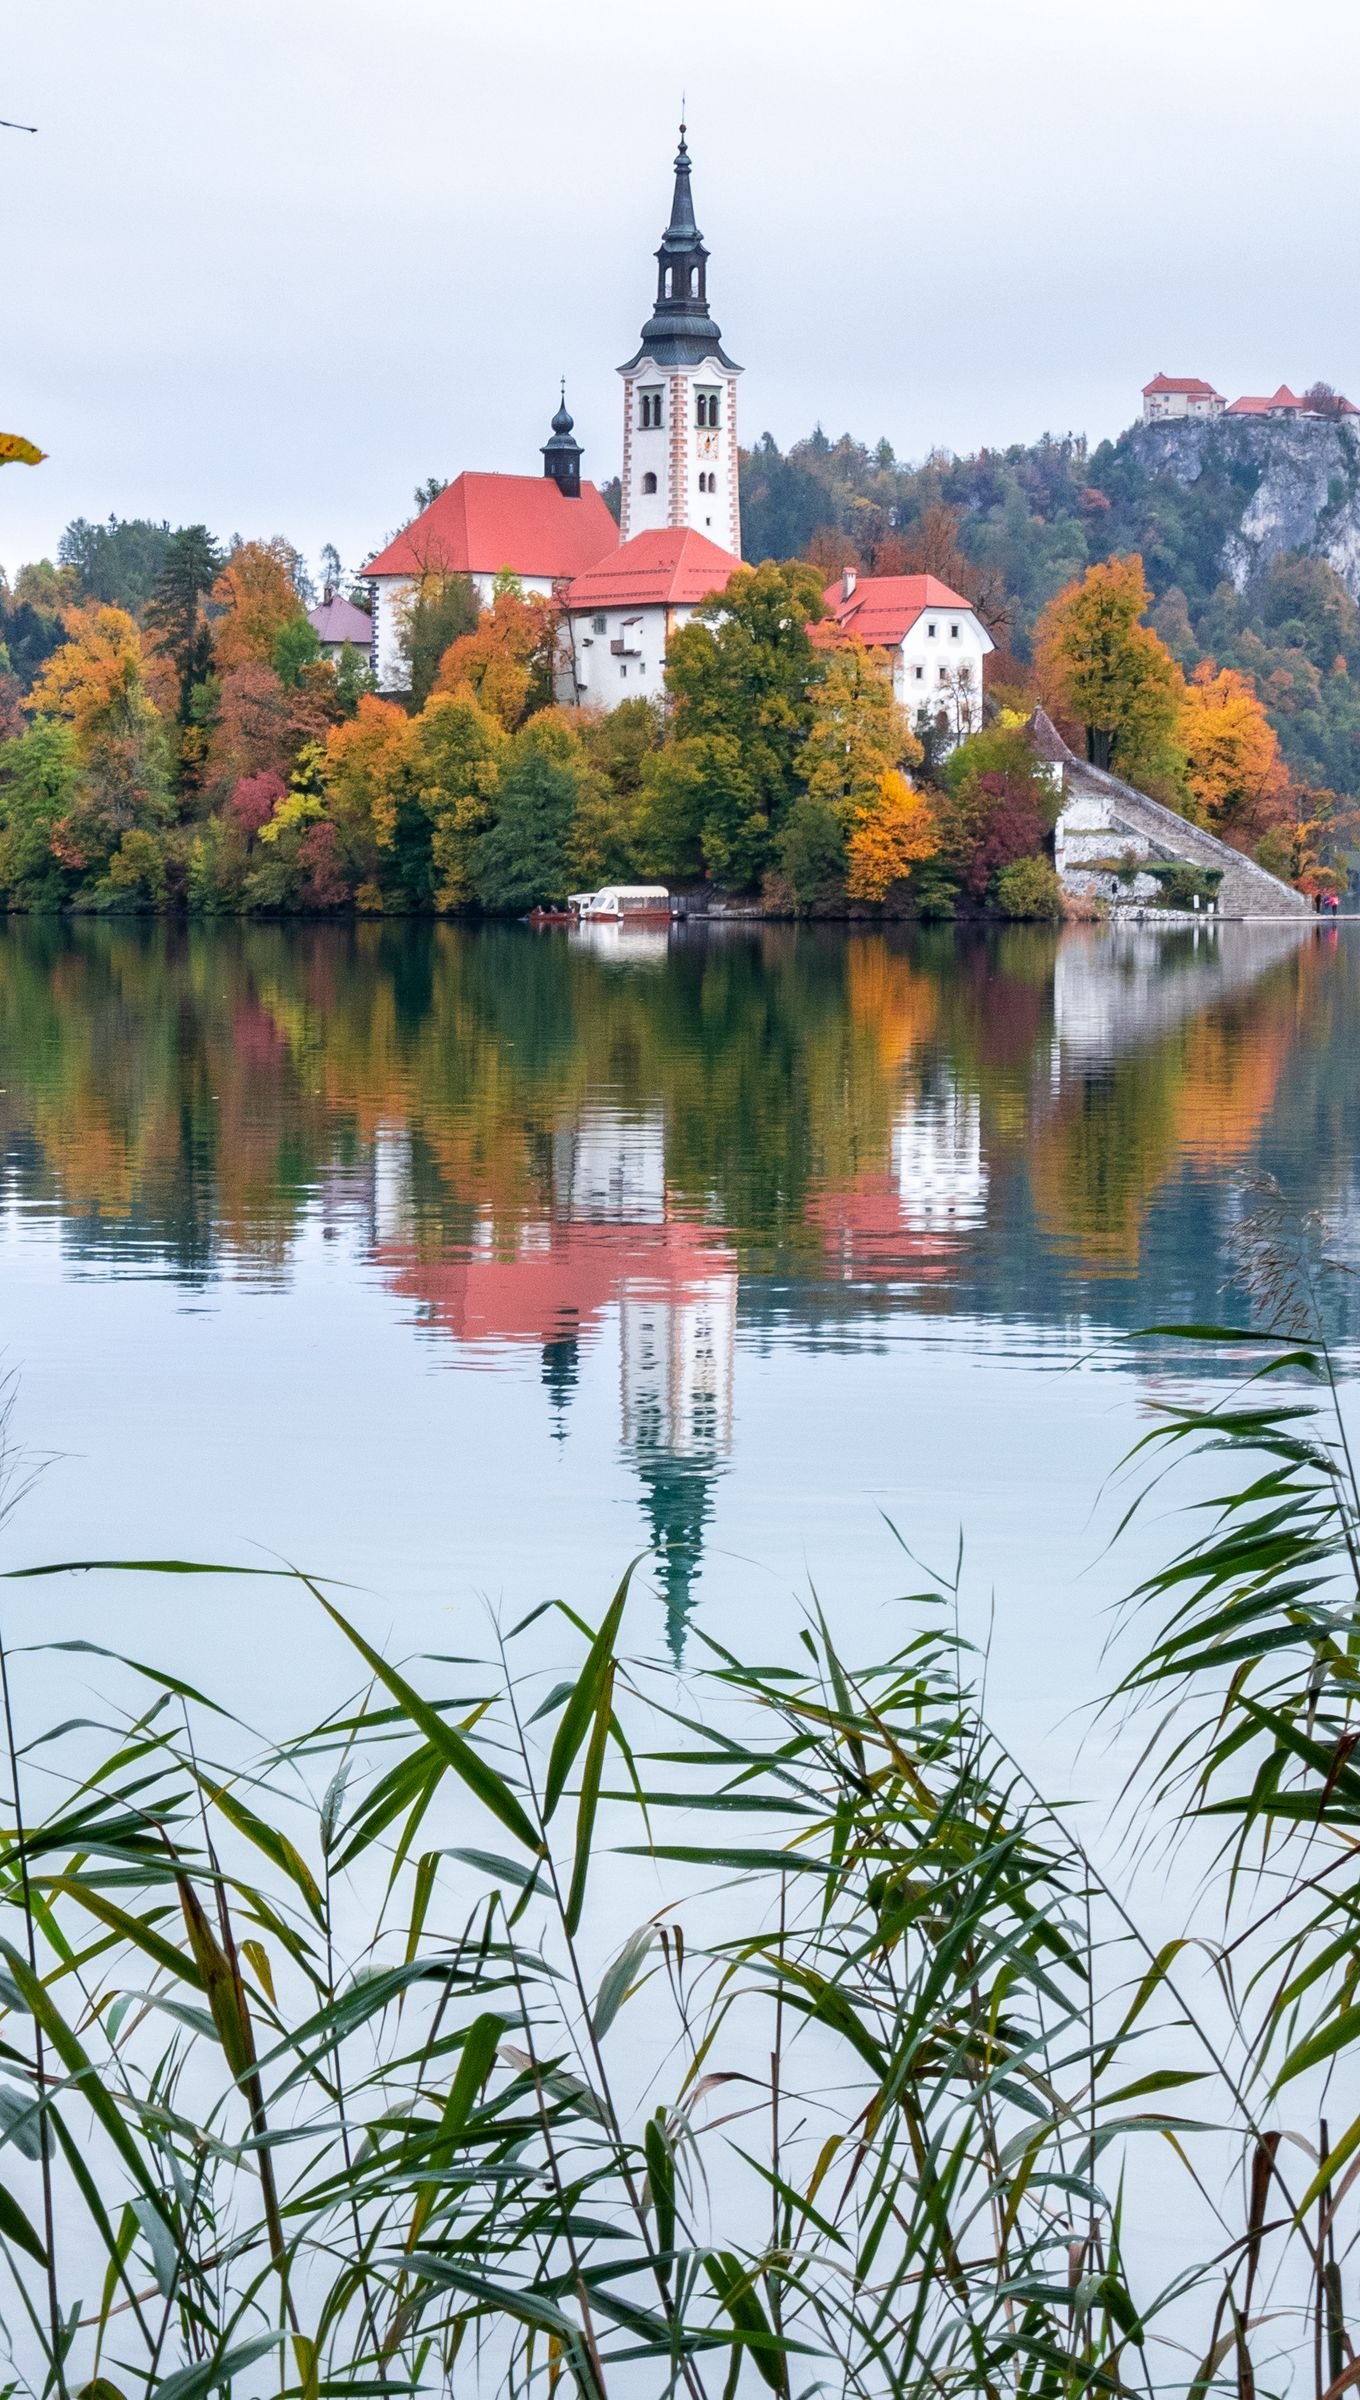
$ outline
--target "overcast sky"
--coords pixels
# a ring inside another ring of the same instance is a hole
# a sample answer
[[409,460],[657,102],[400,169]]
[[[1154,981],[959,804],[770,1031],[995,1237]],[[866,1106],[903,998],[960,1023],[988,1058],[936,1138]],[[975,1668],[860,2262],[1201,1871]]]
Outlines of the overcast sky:
[[650,302],[683,82],[715,311],[743,378],[741,437],[849,431],[910,457],[1076,429],[1096,440],[1128,423],[1150,373],[1203,373],[1229,395],[1321,378],[1360,391],[1354,100],[1360,32],[1353,0],[1019,0],[562,0],[11,0],[0,11],[0,116],[35,121],[39,134],[0,133],[0,427],[37,439],[49,463],[0,473],[0,563],[50,553],[71,516],[146,515],[292,539],[311,557],[330,539],[354,566],[406,517],[416,481],[468,467],[534,472],[563,371],[590,475],[603,480],[620,462],[619,361],[630,353]]

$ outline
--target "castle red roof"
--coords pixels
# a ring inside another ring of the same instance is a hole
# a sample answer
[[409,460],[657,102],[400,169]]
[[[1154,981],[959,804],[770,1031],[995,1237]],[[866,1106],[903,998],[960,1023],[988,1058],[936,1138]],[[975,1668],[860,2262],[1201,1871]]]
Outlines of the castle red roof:
[[643,530],[575,578],[567,594],[567,607],[578,612],[629,605],[693,606],[724,587],[741,562],[715,542],[691,528],[671,527]]
[[1210,383],[1198,378],[1172,378],[1159,372],[1143,389],[1143,397],[1174,393],[1209,398],[1221,397]]
[[506,570],[521,575],[567,582],[618,546],[618,527],[594,484],[582,483],[579,498],[568,498],[550,477],[464,472],[370,562],[363,572],[377,576],[413,576],[424,572],[494,574]]
[[[921,615],[931,610],[974,613],[969,601],[931,574],[857,578],[847,597],[843,579],[828,587],[824,595],[828,617],[811,629],[812,639],[822,647],[835,642],[838,629],[849,632],[871,648],[896,648]],[[988,650],[995,646],[983,628],[983,641]]]
[[[1306,396],[1298,396],[1283,383],[1272,396],[1244,395],[1231,403],[1225,414],[1255,416],[1297,412],[1319,414],[1325,412],[1312,406]],[[1360,413],[1344,395],[1337,394],[1334,403],[1337,414],[1352,415]]]

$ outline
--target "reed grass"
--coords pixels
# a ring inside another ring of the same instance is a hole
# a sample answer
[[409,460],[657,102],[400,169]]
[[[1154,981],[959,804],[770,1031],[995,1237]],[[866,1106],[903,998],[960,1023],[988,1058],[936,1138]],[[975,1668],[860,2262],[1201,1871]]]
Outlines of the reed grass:
[[[1138,1826],[1220,1844],[1212,1930],[1155,1942],[987,1726],[949,1585],[906,1594],[897,1653],[856,1669],[813,1607],[791,1663],[753,1664],[708,1638],[684,1681],[629,1652],[627,1576],[594,1627],[557,1610],[575,1665],[547,1679],[541,1610],[476,1658],[392,1662],[321,1583],[293,1579],[354,1659],[353,1693],[313,1727],[242,1762],[240,1731],[210,1697],[151,1664],[119,1663],[133,1704],[102,1722],[28,1728],[14,1706],[19,1660],[0,1645],[10,1796],[0,1841],[0,2278],[12,2392],[189,2400],[208,2394],[690,2395],[1062,2395],[1311,2389],[1331,2400],[1360,2380],[1346,2297],[1360,2151],[1357,1831],[1360,1827],[1360,1501],[1326,1345],[1286,1328],[1264,1336],[1198,1327],[1190,1340],[1243,1347],[1244,1376],[1219,1406],[1167,1405],[1142,1451],[1156,1474],[1194,1452],[1222,1473],[1187,1545],[1132,1596],[1140,1650],[1110,1703],[1142,1716]],[[1169,2274],[1138,2221],[1144,2192],[1186,2233]],[[11,1644],[34,1583],[72,1565],[12,1573],[3,1617]],[[142,1560],[99,1568],[190,1578],[229,1570]]]

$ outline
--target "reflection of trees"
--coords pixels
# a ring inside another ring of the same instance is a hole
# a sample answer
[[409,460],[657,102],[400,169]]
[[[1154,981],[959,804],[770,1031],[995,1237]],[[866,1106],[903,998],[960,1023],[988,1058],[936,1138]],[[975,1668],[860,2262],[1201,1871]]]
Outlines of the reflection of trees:
[[[1336,1060],[1353,1053],[1354,985],[1343,970],[1322,975],[1311,939],[1246,992],[1228,993],[1140,1043],[1123,1023],[1118,1053],[1055,1070],[1052,934],[1042,931],[841,936],[768,927],[755,936],[679,942],[662,973],[621,969],[566,941],[419,923],[177,930],[160,924],[11,922],[0,942],[0,1116],[15,1190],[68,1218],[73,1243],[136,1248],[196,1274],[225,1262],[277,1273],[310,1209],[348,1210],[374,1247],[396,1243],[407,1260],[443,1260],[477,1242],[512,1265],[526,1228],[560,1214],[553,1148],[597,1100],[659,1126],[668,1209],[725,1235],[747,1275],[772,1266],[810,1283],[844,1276],[845,1228],[862,1218],[891,1249],[894,1135],[906,1111],[946,1088],[978,1112],[993,1234],[1027,1192],[1039,1221],[1088,1269],[1132,1268],[1149,1199],[1182,1162],[1209,1170],[1252,1153],[1274,1113],[1311,1147],[1321,1182],[1348,1172],[1353,1098]],[[1304,1043],[1313,1062],[1305,1084],[1291,1065]]]

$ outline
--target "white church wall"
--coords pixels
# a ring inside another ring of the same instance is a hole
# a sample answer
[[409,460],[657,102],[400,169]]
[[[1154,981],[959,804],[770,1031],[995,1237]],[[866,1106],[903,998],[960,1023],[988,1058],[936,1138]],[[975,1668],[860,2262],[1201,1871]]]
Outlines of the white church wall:
[[613,608],[594,612],[572,611],[571,641],[576,698],[585,705],[609,709],[630,698],[660,699],[664,694],[665,657],[671,623],[683,623],[694,613],[692,609],[670,610],[662,605]]

